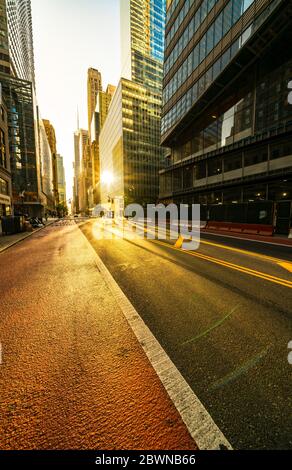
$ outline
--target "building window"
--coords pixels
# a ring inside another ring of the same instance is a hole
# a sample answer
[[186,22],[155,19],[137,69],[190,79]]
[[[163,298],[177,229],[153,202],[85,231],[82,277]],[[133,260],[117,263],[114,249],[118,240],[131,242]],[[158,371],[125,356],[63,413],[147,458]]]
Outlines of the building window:
[[244,157],[244,162],[245,166],[249,166],[265,162],[268,160],[268,149],[266,146],[251,151],[247,151]]
[[208,176],[210,177],[222,174],[222,158],[220,157],[216,158],[214,158],[210,159],[207,163],[208,167]]
[[8,195],[8,182],[1,178],[0,179],[0,193],[4,195]]
[[7,168],[7,158],[5,140],[5,134],[3,130],[1,128],[0,130],[0,166]]

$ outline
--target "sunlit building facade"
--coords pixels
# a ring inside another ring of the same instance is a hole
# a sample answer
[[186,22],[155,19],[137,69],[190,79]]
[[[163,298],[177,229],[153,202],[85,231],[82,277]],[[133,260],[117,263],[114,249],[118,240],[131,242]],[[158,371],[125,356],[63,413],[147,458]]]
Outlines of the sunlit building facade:
[[288,84],[292,79],[292,48],[286,47],[292,41],[291,2],[276,0],[206,0],[202,1],[188,0],[184,2],[174,0],[170,4],[167,15],[164,74],[162,131],[162,144],[171,148],[167,169],[161,171],[160,186],[160,201],[167,202],[200,203],[204,205],[253,203],[257,201],[277,201],[277,210],[283,214],[277,230],[286,234],[291,214],[292,184],[292,107],[288,101]]
[[[166,0],[121,0],[121,19],[122,77],[112,101],[100,138],[101,193],[103,202],[108,201],[108,191],[114,197],[124,198],[124,203],[136,202],[144,205],[148,203],[155,203],[158,197],[159,179],[159,170],[163,167],[165,153],[160,144],[160,127],[162,92],[164,37],[165,26]],[[103,176],[111,174],[115,189],[108,188],[108,178]]]
[[91,125],[92,119],[94,115],[97,103],[98,98],[98,94],[102,91],[102,80],[101,73],[97,70],[93,68],[89,68],[87,75],[87,89],[88,111],[88,123],[89,139],[91,132]]
[[90,197],[91,201],[90,209],[91,209],[100,202],[100,162],[99,141],[100,133],[108,115],[109,109],[116,87],[109,84],[107,87],[106,91],[99,91],[97,98],[97,103],[94,115],[93,115],[91,123],[91,149],[92,171],[92,188],[90,189],[91,193]]
[[163,155],[161,149],[157,144],[160,137],[160,114],[161,102],[160,95],[154,93],[149,89],[129,80],[121,79],[111,104],[108,115],[100,135],[100,143],[101,199],[103,204],[116,197],[123,198],[126,205],[134,202],[144,205],[155,202],[158,192],[158,173]]
[[34,56],[31,7],[31,0],[0,0],[0,25],[1,29],[0,46],[0,71],[14,76],[31,82],[35,88],[35,79]]
[[164,46],[166,0],[121,0],[121,22],[122,64],[122,77],[133,81],[156,91],[162,89]]
[[58,173],[57,150],[57,145],[55,129],[54,128],[50,121],[48,120],[43,119],[43,122],[45,129],[52,156],[52,160],[53,182],[53,187],[54,193],[55,203],[56,207],[59,203],[58,184]]
[[59,204],[66,206],[67,202],[66,203],[67,198],[66,193],[66,181],[64,163],[64,159],[61,155],[57,154],[57,160],[58,180],[58,188],[59,200]]
[[89,188],[92,187],[92,165],[88,131],[83,129],[78,129],[74,134],[74,177],[73,200],[73,206],[76,213],[88,214],[89,208]]
[[52,154],[50,146],[48,141],[46,132],[44,124],[42,119],[39,119],[38,125],[39,129],[39,144],[40,152],[39,150],[40,160],[40,188],[42,201],[46,212],[48,211],[53,212],[55,209],[55,202],[53,182],[53,175]]

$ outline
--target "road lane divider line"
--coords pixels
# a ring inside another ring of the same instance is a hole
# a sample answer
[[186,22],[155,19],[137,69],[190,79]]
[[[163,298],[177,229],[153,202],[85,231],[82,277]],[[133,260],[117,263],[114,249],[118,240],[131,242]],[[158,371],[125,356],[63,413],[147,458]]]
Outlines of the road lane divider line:
[[288,262],[279,262],[278,265],[290,272],[292,273],[292,263]]
[[256,277],[290,288],[292,288],[292,281],[291,281],[274,276],[239,265],[238,265],[202,254],[180,249],[168,243],[166,243],[156,240],[151,240],[152,243],[166,247],[173,250],[178,251],[184,254],[205,260],[213,263],[219,265]]
[[84,237],[92,253],[97,267],[106,283],[110,289],[143,350],[159,378],[167,393],[182,419],[195,442],[201,450],[232,450],[232,447],[201,402],[169,357],[156,338],[147,326],[139,314],[119,286],[83,232],[80,230]]
[[[273,262],[278,264],[283,263],[290,264],[291,266],[291,271],[289,272],[292,272],[292,263],[288,263],[284,260],[279,258],[273,257],[266,255],[264,255],[247,250],[229,246],[207,241],[201,238],[200,240],[200,244],[207,245],[233,252],[261,259],[267,261]],[[144,228],[145,233],[149,232],[150,233],[155,234],[155,231],[153,231],[154,226],[152,229],[148,228]],[[171,235],[172,231],[168,229],[167,228],[167,232]],[[182,237],[180,234],[179,240],[181,236]]]

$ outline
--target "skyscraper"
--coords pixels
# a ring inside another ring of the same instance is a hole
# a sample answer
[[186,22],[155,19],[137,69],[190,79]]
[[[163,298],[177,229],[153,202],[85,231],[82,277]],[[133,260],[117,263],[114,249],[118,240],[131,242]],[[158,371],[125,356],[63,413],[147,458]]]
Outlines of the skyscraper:
[[94,206],[100,202],[100,164],[99,141],[100,133],[106,120],[111,102],[116,89],[116,87],[109,84],[107,87],[106,91],[99,91],[97,98],[97,103],[95,111],[92,118],[91,125],[91,149],[92,171],[92,189],[91,187],[92,195],[92,202],[91,206]]
[[[5,55],[4,59],[5,67],[10,68],[10,73],[19,78],[32,82],[35,88],[34,50],[33,45],[32,21],[31,4],[30,0],[8,0],[10,1],[1,0],[0,5],[0,14],[2,33],[2,38],[0,42],[1,46]],[[4,50],[9,53],[7,58]]]
[[90,134],[90,132],[92,119],[96,108],[97,102],[98,93],[102,91],[102,80],[101,73],[97,70],[93,68],[88,68],[87,85],[87,89],[88,111],[88,129]]
[[89,206],[88,199],[88,191],[92,184],[92,166],[88,133],[88,130],[78,129],[74,134],[74,204],[74,210],[78,213],[80,212],[84,214],[88,213]]
[[[292,43],[292,1],[270,0],[230,0],[225,2],[213,0],[179,2],[174,0],[170,4],[167,15],[164,74],[162,133],[162,143],[171,148],[169,167],[161,172],[160,200],[164,202],[187,203],[200,203],[206,207],[212,206],[212,212],[218,220],[225,220],[225,204],[234,207],[226,209],[233,221],[261,223],[271,223],[273,215],[269,209],[269,201],[276,203],[278,218],[276,231],[287,234],[291,215],[292,185],[292,108],[288,100],[288,85],[292,78],[292,48],[285,46]],[[251,217],[246,217],[248,204],[255,208]]]
[[122,77],[140,84],[154,90],[162,90],[163,70],[164,42],[166,4],[166,0],[121,0],[121,33],[122,55]]
[[43,122],[47,136],[48,142],[51,150],[52,160],[53,180],[53,184],[54,194],[56,206],[59,204],[58,183],[58,172],[57,151],[57,146],[55,130],[53,126],[50,122],[51,121],[43,119]]
[[[1,216],[11,215],[12,205],[12,189],[11,182],[10,161],[9,154],[8,133],[7,110],[6,106],[4,102],[3,97],[1,97],[0,112],[0,225],[1,223]],[[0,227],[0,233],[1,231],[1,225]]]
[[34,56],[32,27],[31,6],[30,0],[0,0],[0,25],[1,29],[0,42],[0,80],[4,98],[7,104],[9,143],[13,192],[13,201],[16,213],[20,212],[36,216],[43,216],[47,201],[51,209],[51,190],[47,187],[47,196],[43,191],[43,184],[47,176],[41,174],[42,169],[48,165],[47,158],[49,154],[46,142],[47,138],[40,121],[35,92]]
[[59,199],[59,203],[65,206],[66,206],[66,180],[65,175],[64,160],[62,156],[58,154],[57,155],[57,160],[58,180],[58,187]]
[[[166,6],[166,0],[121,0],[121,35],[122,57],[122,78],[112,101],[107,119],[101,132],[100,141],[101,192],[102,202],[106,202],[109,196],[123,198],[125,203],[135,202],[144,204],[156,202],[158,195],[158,174],[163,165],[164,151],[160,146],[160,126],[162,91],[164,37]],[[110,178],[103,178],[103,175],[110,175]],[[112,180],[110,186],[106,179]]]

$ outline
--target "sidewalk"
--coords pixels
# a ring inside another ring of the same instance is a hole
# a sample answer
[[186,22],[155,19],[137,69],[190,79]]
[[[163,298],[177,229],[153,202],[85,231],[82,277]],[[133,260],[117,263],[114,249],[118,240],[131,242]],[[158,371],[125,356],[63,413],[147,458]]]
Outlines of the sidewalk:
[[[2,235],[2,233],[0,233],[0,253],[13,246],[25,239],[29,237],[34,233],[35,233],[39,230],[42,230],[44,227],[40,229],[34,229],[33,232],[24,232],[11,235]],[[48,219],[48,221],[44,223],[47,226],[52,224],[58,220],[56,219]]]
[[197,448],[178,412],[170,399],[97,267],[88,243],[77,226],[55,226],[49,228],[45,237],[37,235],[0,255],[1,301],[0,336],[3,352],[3,363],[0,367],[0,415],[0,449],[94,449],[98,450],[125,449],[160,449],[193,450]]

